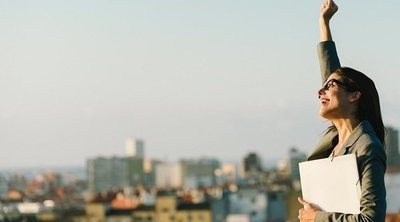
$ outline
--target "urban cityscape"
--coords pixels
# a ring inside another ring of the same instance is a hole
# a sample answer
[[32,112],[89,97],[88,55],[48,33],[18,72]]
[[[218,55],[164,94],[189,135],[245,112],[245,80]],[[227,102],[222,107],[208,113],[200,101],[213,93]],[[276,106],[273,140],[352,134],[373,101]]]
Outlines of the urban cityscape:
[[[126,156],[100,156],[87,159],[85,166],[85,175],[79,177],[79,170],[66,172],[45,170],[39,172],[11,173],[2,173],[0,177],[0,194],[1,198],[0,221],[60,221],[83,222],[101,221],[114,222],[229,222],[274,222],[297,221],[298,209],[302,207],[297,201],[297,197],[301,196],[301,186],[299,170],[299,163],[306,160],[307,154],[294,147],[288,148],[287,155],[277,162],[275,167],[266,170],[263,166],[263,161],[259,154],[252,152],[244,154],[239,164],[231,163],[223,163],[219,160],[211,157],[203,157],[195,159],[185,159],[175,162],[171,162],[153,159],[145,154],[145,140],[129,138],[126,141]],[[387,193],[387,214],[386,221],[399,221],[400,215],[400,172],[399,135],[397,128],[387,127],[386,147],[388,167],[385,178]]]

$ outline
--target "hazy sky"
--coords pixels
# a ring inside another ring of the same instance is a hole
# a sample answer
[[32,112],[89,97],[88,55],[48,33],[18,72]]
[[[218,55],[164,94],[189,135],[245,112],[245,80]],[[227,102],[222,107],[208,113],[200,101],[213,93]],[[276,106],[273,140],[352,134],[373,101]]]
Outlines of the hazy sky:
[[[321,1],[269,0],[246,1],[210,0],[195,1],[73,0],[24,1],[14,0],[0,0],[0,168],[26,166],[84,165],[87,158],[114,155],[124,155],[126,137],[145,139],[147,157],[174,160],[181,158],[207,156],[227,160],[238,160],[251,151],[259,153],[264,160],[285,158],[290,147],[295,146],[310,153],[328,123],[318,116],[318,103],[316,92],[320,85],[316,48],[319,38],[317,21]],[[342,64],[361,70],[373,78],[380,93],[384,122],[400,128],[400,110],[399,41],[400,2],[396,0],[377,1],[367,0],[337,1],[340,8],[332,26]]]

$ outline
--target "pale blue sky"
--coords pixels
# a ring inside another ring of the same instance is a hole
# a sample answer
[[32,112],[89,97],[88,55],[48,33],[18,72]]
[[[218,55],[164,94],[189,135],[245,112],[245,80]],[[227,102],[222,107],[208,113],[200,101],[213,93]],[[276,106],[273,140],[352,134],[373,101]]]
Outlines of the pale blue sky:
[[[125,139],[129,137],[145,139],[148,157],[174,159],[209,155],[224,160],[238,160],[251,150],[259,153],[265,160],[285,157],[289,147],[296,146],[309,153],[328,123],[318,117],[318,103],[316,91],[320,84],[316,48],[319,39],[317,21],[321,1],[266,0],[262,1],[121,1],[78,0],[58,1],[8,1],[0,0],[0,143],[0,167],[58,165],[83,165],[88,157],[125,154]],[[374,79],[380,93],[384,122],[399,128],[400,98],[398,67],[400,47],[397,43],[399,38],[400,2],[393,0],[382,1],[362,0],[342,1],[337,2],[340,8],[332,26],[342,63],[365,72]]]

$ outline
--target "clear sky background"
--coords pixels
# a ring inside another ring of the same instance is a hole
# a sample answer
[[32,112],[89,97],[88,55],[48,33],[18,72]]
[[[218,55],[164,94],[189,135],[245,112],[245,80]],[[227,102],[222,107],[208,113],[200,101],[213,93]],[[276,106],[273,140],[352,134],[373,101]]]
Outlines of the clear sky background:
[[[125,154],[125,141],[128,137],[145,139],[147,157],[171,160],[205,156],[228,160],[238,160],[251,151],[257,152],[265,161],[287,157],[289,147],[295,146],[306,152],[310,152],[329,123],[318,117],[318,103],[316,92],[320,85],[316,48],[319,38],[317,22],[321,1],[269,0],[245,1],[212,0],[192,1],[174,0],[162,1],[98,0],[38,1],[0,0],[0,168],[37,166],[84,165],[87,158]],[[380,93],[384,122],[400,128],[399,23],[400,2],[396,0],[377,1],[367,0],[336,1],[341,8],[331,24],[342,64],[361,70],[373,78]]]

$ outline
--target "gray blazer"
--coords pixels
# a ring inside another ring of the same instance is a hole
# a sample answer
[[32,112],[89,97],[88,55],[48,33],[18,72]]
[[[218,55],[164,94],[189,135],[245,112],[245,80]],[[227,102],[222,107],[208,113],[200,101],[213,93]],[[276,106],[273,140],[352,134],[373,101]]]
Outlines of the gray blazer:
[[[368,121],[363,121],[357,126],[346,141],[338,155],[343,155],[353,153],[356,155],[361,187],[360,214],[347,214],[335,212],[318,212],[315,219],[316,222],[328,221],[331,222],[364,222],[368,221],[373,222],[384,222],[386,211],[386,191],[384,181],[384,175],[386,168],[386,155],[383,146],[374,131],[371,125]],[[340,64],[334,41],[319,42],[318,50],[322,79],[323,83],[333,71],[340,67]],[[308,160],[312,160],[329,157],[338,141],[338,133],[334,131],[328,131],[322,138],[320,142],[308,158]]]

